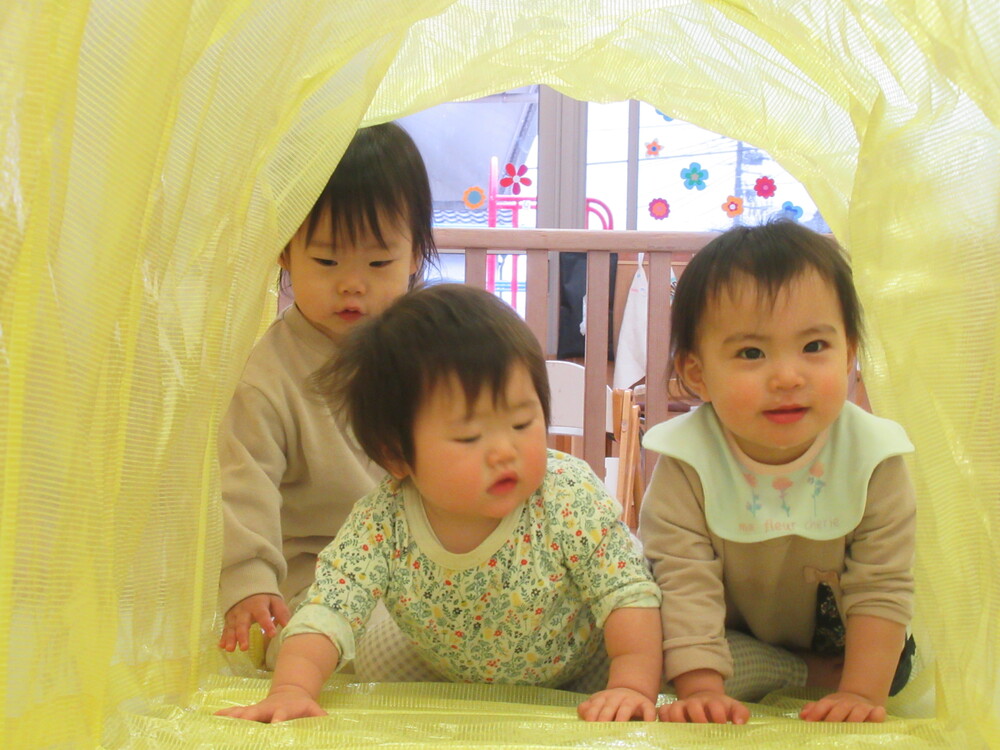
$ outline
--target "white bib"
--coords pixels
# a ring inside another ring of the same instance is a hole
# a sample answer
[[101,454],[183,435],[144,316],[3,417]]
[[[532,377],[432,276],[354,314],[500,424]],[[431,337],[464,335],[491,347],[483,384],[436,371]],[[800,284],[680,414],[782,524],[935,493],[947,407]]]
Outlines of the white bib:
[[774,466],[760,464],[735,454],[710,403],[652,427],[643,440],[644,447],[687,463],[698,472],[703,487],[707,525],[714,534],[729,541],[751,543],[794,534],[819,541],[843,537],[859,524],[865,509],[869,479],[876,466],[889,457],[914,451],[901,425],[875,416],[847,401],[838,418],[806,454],[790,464]]

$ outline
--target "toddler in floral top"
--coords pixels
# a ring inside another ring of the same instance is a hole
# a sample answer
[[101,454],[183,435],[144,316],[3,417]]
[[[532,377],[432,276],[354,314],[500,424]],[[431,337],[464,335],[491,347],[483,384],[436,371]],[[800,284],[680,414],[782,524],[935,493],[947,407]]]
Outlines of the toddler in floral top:
[[660,707],[661,720],[745,723],[750,713],[740,699],[755,700],[773,688],[810,686],[824,690],[821,698],[802,707],[800,718],[812,721],[882,721],[887,697],[902,688],[910,674],[913,641],[906,636],[913,596],[914,498],[902,455],[913,449],[901,426],[868,413],[845,399],[861,335],[861,311],[846,257],[836,242],[796,223],[783,220],[761,226],[735,228],[715,239],[695,256],[679,280],[672,308],[672,367],[684,386],[705,403],[689,413],[655,426],[645,436],[643,446],[660,454],[641,508],[639,532],[662,592],[665,678],[673,683],[678,700]]
[[270,722],[325,713],[317,702],[321,686],[338,665],[354,657],[355,644],[380,598],[419,658],[444,680],[562,687],[579,683],[594,670],[606,671],[606,687],[579,704],[578,715],[589,721],[653,720],[660,681],[660,593],[600,481],[582,460],[546,448],[549,396],[544,357],[530,329],[507,304],[487,292],[460,285],[445,284],[409,293],[347,339],[337,358],[315,376],[316,388],[347,414],[361,448],[390,475],[356,505],[336,538],[319,556],[316,584],[285,630],[270,694],[256,705],[225,709],[219,714]]

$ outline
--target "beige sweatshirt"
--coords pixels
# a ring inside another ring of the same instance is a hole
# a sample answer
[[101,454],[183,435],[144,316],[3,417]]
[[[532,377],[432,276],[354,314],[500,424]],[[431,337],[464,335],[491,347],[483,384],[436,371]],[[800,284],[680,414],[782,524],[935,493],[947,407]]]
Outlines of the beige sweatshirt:
[[369,461],[318,395],[309,390],[308,378],[337,351],[333,341],[313,327],[293,304],[270,326],[252,351],[220,428],[219,447],[224,533],[224,546],[219,588],[219,603],[222,613],[247,596],[258,593],[280,593],[287,601],[313,583],[317,554],[334,538],[355,502],[373,488],[386,472]]
[[726,627],[745,631],[768,643],[793,649],[809,649],[813,635],[817,584],[822,581],[832,586],[842,615],[866,614],[908,625],[911,615],[913,587],[911,568],[914,550],[915,504],[913,491],[902,456],[890,457],[876,467],[869,482],[866,508],[860,524],[845,537],[820,542],[797,536],[786,536],[757,543],[735,543],[713,535],[706,525],[702,486],[697,472],[686,463],[660,455],[641,506],[639,534],[663,595],[661,614],[664,631],[665,680],[698,668],[712,668],[726,678],[732,675],[732,662],[724,633]]

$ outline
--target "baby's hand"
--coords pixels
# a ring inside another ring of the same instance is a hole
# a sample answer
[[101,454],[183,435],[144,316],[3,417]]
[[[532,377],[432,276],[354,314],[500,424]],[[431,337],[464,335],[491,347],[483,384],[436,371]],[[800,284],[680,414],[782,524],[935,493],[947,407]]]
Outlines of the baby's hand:
[[237,706],[220,710],[214,713],[220,716],[226,716],[267,723],[276,723],[297,718],[323,716],[328,715],[309,694],[300,687],[288,686],[275,690],[259,703],[248,706]]
[[634,718],[640,718],[645,721],[654,721],[656,716],[655,704],[646,696],[632,689],[623,687],[616,687],[597,692],[578,706],[578,716],[587,721],[628,721]]
[[885,719],[886,711],[883,706],[877,705],[862,695],[846,692],[835,692],[817,701],[807,704],[799,713],[800,718],[807,721],[844,722],[881,722]]
[[269,594],[256,594],[245,598],[226,611],[223,632],[219,642],[219,647],[231,653],[237,646],[245,652],[249,647],[249,629],[252,623],[258,623],[267,637],[274,637],[277,633],[275,621],[282,626],[286,626],[290,618],[290,612],[281,596]]
[[662,721],[682,723],[686,722],[701,723],[726,723],[730,721],[734,724],[745,724],[750,716],[749,710],[740,702],[723,693],[712,691],[701,691],[660,707],[659,716]]

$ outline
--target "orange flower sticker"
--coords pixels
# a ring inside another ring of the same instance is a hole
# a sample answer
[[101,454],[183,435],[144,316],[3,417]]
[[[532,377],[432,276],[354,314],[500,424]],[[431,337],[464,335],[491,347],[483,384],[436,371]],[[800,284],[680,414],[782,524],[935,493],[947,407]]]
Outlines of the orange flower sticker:
[[723,209],[729,218],[734,218],[742,214],[744,210],[743,199],[733,196],[729,196],[726,203],[722,204],[721,208]]
[[484,203],[486,199],[484,190],[478,186],[471,186],[466,189],[463,194],[463,202],[466,208],[473,210],[480,208]]

